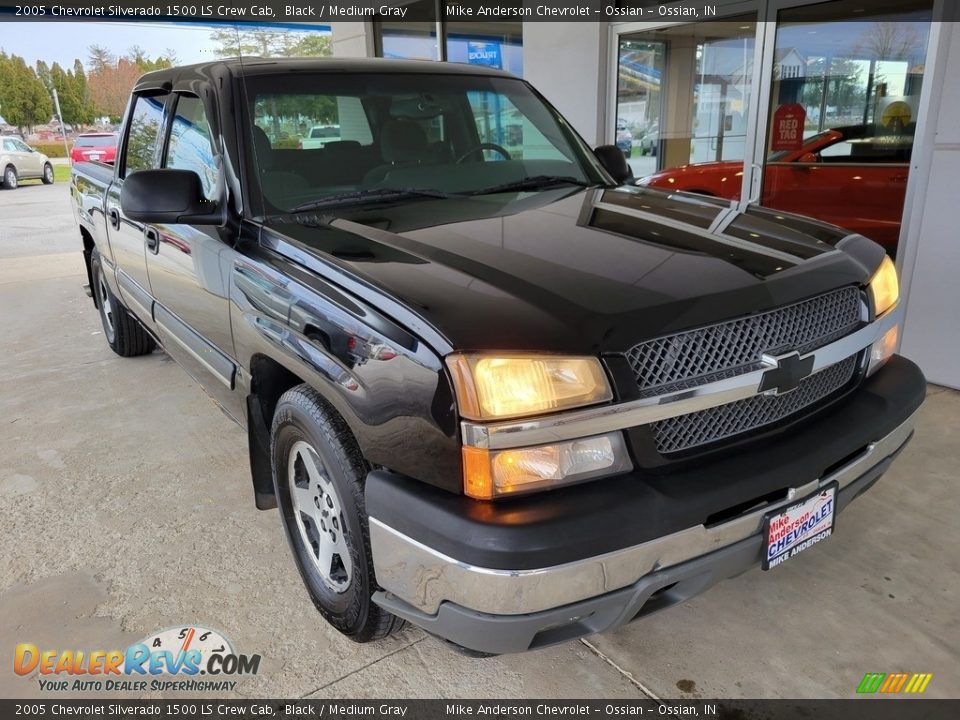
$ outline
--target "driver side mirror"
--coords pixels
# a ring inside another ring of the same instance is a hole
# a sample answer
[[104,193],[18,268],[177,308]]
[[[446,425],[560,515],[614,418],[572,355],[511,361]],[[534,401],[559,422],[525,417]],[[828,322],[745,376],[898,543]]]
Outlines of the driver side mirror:
[[600,163],[603,167],[613,178],[619,184],[623,184],[632,179],[633,175],[632,170],[628,164],[622,151],[614,145],[604,145],[595,148],[594,153]]
[[810,152],[806,152],[799,157],[796,162],[802,164],[814,164],[819,163],[819,159],[816,153]]
[[121,187],[120,202],[124,214],[130,219],[148,224],[169,224],[186,223],[220,225],[224,223],[223,213],[218,210],[218,203],[205,199],[200,178],[194,171],[167,168],[161,169],[136,171],[125,178]]

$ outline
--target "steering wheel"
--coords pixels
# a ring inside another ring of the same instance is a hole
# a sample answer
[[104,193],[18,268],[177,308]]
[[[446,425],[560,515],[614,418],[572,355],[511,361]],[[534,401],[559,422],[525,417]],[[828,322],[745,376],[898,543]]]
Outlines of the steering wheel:
[[469,157],[483,150],[489,150],[497,152],[507,160],[511,160],[512,158],[509,152],[499,144],[485,142],[479,144],[456,159],[455,164],[460,165]]

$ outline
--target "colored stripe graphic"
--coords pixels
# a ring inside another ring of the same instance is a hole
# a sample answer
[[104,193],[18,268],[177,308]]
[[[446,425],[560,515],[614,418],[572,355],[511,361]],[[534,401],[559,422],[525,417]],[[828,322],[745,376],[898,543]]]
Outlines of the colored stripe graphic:
[[923,693],[933,676],[931,673],[914,673],[904,692],[916,694]]
[[917,694],[923,693],[934,675],[930,673],[914,673],[899,672],[890,674],[882,673],[866,673],[855,691],[859,694],[871,694],[875,693],[890,694],[904,693]]
[[874,693],[878,690],[886,675],[883,673],[866,673],[856,691],[858,693]]

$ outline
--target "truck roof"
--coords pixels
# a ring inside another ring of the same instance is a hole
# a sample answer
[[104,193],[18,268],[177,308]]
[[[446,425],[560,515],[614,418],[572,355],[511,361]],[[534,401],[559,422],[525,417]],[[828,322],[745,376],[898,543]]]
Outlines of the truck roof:
[[486,66],[428,60],[406,60],[379,58],[267,58],[254,56],[228,58],[153,71],[142,76],[137,82],[136,90],[160,87],[164,85],[221,74],[225,72],[236,77],[305,72],[340,73],[402,73],[515,77],[510,73]]

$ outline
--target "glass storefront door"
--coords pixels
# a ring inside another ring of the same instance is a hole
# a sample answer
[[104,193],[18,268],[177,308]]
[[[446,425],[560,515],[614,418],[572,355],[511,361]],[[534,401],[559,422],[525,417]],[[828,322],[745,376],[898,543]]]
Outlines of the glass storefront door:
[[860,0],[838,0],[834,2],[785,9],[778,12],[773,54],[761,205],[815,217],[867,236],[883,245],[891,255],[896,252],[918,113],[932,9],[932,0],[864,3]]
[[734,5],[737,14],[697,23],[623,25],[615,29],[616,95],[608,132],[627,157],[639,184],[722,197],[743,204],[753,203],[823,219],[879,241],[893,255],[898,241],[922,86],[933,0],[830,0],[758,0]]
[[621,36],[619,41],[617,91],[616,144],[624,153],[636,177],[643,177],[660,170],[673,169],[693,163],[722,162],[729,165],[730,182],[740,183],[746,149],[747,112],[750,107],[755,48],[756,14],[747,14],[710,22],[675,25]]

